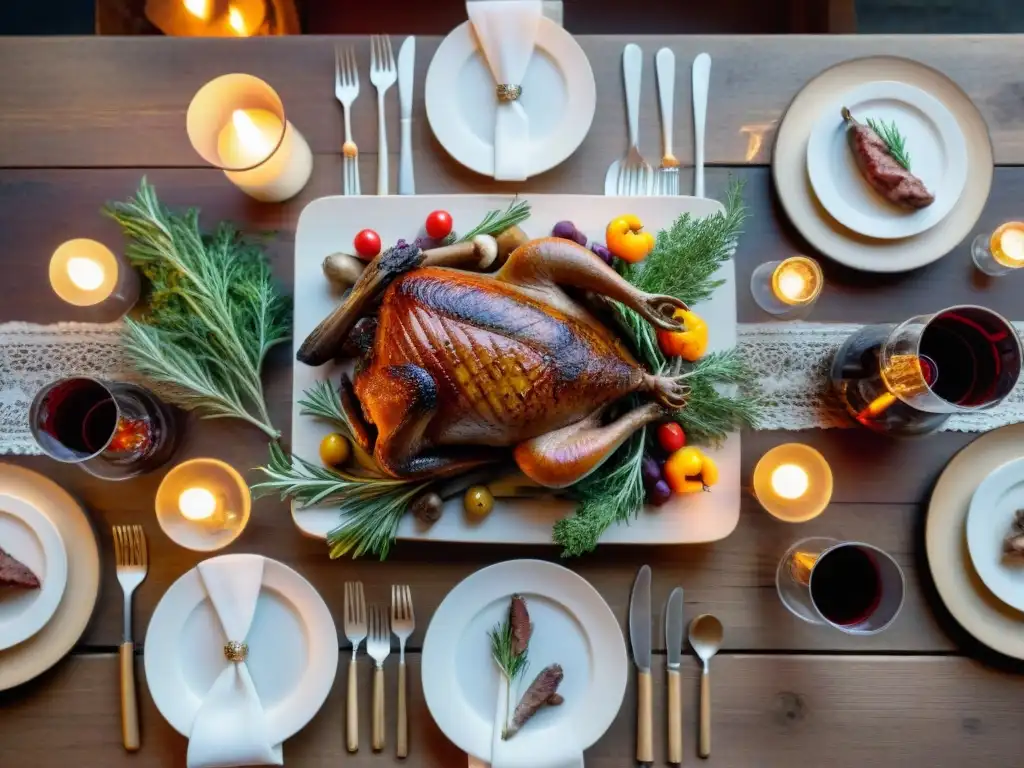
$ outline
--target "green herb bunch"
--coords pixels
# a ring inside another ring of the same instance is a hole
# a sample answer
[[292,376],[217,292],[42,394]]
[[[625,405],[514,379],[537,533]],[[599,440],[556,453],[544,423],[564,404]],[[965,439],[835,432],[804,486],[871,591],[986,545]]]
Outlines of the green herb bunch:
[[911,166],[910,156],[906,149],[906,141],[895,122],[887,123],[883,120],[878,120],[867,118],[866,123],[881,139],[885,143],[890,155],[906,170],[910,170]]
[[134,199],[108,205],[104,211],[119,223],[128,239],[127,256],[150,281],[149,311],[139,320],[127,319],[123,343],[127,354],[140,371],[156,381],[173,385],[179,390],[182,405],[200,410],[205,418],[239,418],[254,424],[272,438],[280,437],[268,415],[261,379],[262,366],[269,349],[290,338],[290,302],[278,292],[261,248],[242,239],[236,228],[222,223],[211,236],[200,233],[197,209],[176,214],[161,206],[154,189],[144,178]]

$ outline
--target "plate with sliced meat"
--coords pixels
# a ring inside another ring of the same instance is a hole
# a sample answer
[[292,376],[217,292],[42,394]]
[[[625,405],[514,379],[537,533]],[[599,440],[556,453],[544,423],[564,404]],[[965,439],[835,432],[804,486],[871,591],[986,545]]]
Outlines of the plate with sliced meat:
[[878,239],[898,239],[916,235],[938,224],[951,211],[963,193],[967,178],[968,156],[965,139],[956,118],[944,104],[920,88],[896,81],[869,82],[830,101],[813,129],[807,147],[807,171],[813,189],[823,208],[839,223],[858,234]]
[[67,583],[67,556],[61,536],[49,518],[26,501],[14,496],[0,494],[0,651],[23,642],[37,633],[53,616],[59,605]]

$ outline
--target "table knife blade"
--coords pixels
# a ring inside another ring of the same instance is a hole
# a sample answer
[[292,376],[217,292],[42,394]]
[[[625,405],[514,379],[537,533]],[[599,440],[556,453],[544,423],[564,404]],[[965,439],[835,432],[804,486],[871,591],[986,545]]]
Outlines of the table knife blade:
[[634,660],[638,670],[637,685],[637,743],[636,760],[641,763],[653,763],[652,685],[651,680],[651,568],[645,564],[639,571],[634,584],[630,602],[629,619],[630,639]]
[[679,669],[681,661],[684,627],[683,607],[684,603],[684,592],[681,587],[677,587],[671,592],[666,608],[665,629],[667,656],[667,666],[671,669]]
[[415,58],[415,36],[410,36],[405,39],[400,49],[397,62],[401,136],[398,193],[404,195],[415,194],[411,140],[411,127]]
[[678,587],[672,591],[666,605],[665,616],[665,629],[667,656],[668,711],[667,717],[668,735],[668,756],[667,761],[671,764],[681,764],[683,759],[682,750],[682,708],[680,668],[684,628],[684,593],[682,588]]

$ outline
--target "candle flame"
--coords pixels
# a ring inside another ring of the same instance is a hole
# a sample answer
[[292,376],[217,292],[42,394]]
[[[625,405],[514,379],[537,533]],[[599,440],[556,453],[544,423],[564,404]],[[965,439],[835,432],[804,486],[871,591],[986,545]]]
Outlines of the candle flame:
[[273,148],[264,134],[259,129],[245,110],[235,110],[232,114],[232,121],[240,144],[255,155],[262,157],[268,156]]
[[788,270],[780,275],[778,283],[780,292],[787,298],[791,300],[798,300],[804,298],[807,293],[807,281],[803,274],[795,270]]
[[782,498],[791,500],[799,498],[807,492],[809,485],[809,477],[807,472],[800,466],[793,464],[783,464],[776,468],[771,474],[771,485],[774,492]]
[[204,488],[195,487],[186,489],[179,497],[179,509],[183,517],[192,521],[202,521],[212,517],[216,509],[216,499],[210,491]]
[[191,14],[197,18],[204,21],[208,20],[210,16],[210,0],[183,0],[184,8]]
[[101,265],[92,259],[84,257],[71,257],[67,263],[67,273],[70,280],[77,288],[88,291],[96,290],[104,281],[104,271]]
[[228,24],[234,29],[236,33],[243,36],[247,35],[247,31],[244,17],[240,11],[235,7],[231,6],[228,13]]

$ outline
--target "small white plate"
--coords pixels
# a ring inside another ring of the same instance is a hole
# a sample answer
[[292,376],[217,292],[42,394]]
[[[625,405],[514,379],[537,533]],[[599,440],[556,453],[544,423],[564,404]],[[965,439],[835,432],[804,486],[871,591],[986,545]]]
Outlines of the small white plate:
[[[538,27],[535,49],[522,84],[520,102],[529,117],[529,147],[525,170],[528,177],[548,170],[568,158],[581,144],[588,132],[596,110],[596,83],[588,59],[576,40],[559,25],[543,17]],[[437,139],[452,157],[467,168],[487,176],[494,176],[495,83],[473,33],[471,24],[467,21],[453,30],[440,44],[429,67],[425,82],[425,101],[428,120]]]
[[517,593],[525,596],[534,630],[529,646],[529,669],[519,685],[520,694],[543,668],[553,663],[561,664],[565,676],[559,690],[566,700],[561,706],[544,708],[514,738],[517,755],[535,754],[541,766],[540,756],[551,755],[551,744],[573,740],[572,749],[581,753],[603,735],[619,713],[626,687],[628,664],[624,640],[617,620],[603,598],[587,581],[566,568],[544,561],[519,560],[500,563],[478,571],[459,583],[442,601],[428,627],[422,650],[422,682],[426,704],[442,732],[455,744],[470,755],[486,761],[490,756],[500,673],[492,660],[488,632],[507,617],[511,595]]
[[[807,167],[811,185],[823,207],[838,222],[857,233],[878,239],[896,239],[916,235],[936,225],[950,212],[961,196],[967,179],[968,161],[965,139],[956,118],[944,104],[921,89],[896,81],[870,82],[849,92],[829,105],[813,128],[807,148]],[[906,211],[889,202],[872,188],[861,174],[847,140],[846,126],[840,114],[841,106],[849,108],[854,117],[864,124],[869,117],[889,123],[894,121],[905,138],[912,171],[936,197],[932,205],[918,211]]]
[[0,650],[12,647],[34,635],[51,619],[60,604],[67,582],[67,555],[60,534],[49,518],[30,504],[17,497],[4,494],[0,496],[0,547],[29,568],[39,579],[41,588],[32,590],[0,588]]
[[[280,744],[304,727],[320,709],[334,684],[338,661],[338,635],[328,607],[310,583],[288,566],[267,557],[264,564],[263,581],[252,626],[246,640],[250,649],[247,664],[266,714],[269,744]],[[167,591],[154,611],[145,639],[145,666],[148,688],[159,711],[178,732],[188,737],[202,700],[227,663],[223,651],[225,636],[196,568],[181,576]]]
[[981,580],[995,596],[1011,607],[1024,612],[1024,560],[1004,557],[1003,543],[1017,510],[1024,509],[1024,458],[1005,463],[987,476],[975,491],[968,510],[966,527],[968,548],[973,565]]

